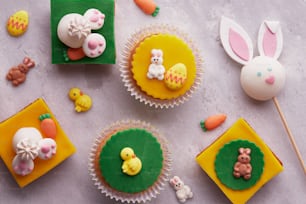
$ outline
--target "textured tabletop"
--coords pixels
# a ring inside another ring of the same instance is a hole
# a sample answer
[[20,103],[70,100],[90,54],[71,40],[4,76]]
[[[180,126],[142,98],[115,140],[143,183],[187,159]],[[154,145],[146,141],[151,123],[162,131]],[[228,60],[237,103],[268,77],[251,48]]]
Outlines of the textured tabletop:
[[[291,1],[281,0],[259,1],[246,0],[242,1],[218,0],[154,0],[160,6],[160,13],[155,17],[145,15],[132,1],[116,0],[115,34],[117,55],[117,63],[113,65],[51,65],[50,20],[50,0],[44,0],[0,0],[0,40],[1,44],[0,59],[0,84],[1,90],[0,121],[5,120],[39,97],[43,97],[57,118],[62,127],[78,150],[75,154],[50,172],[21,190],[2,161],[0,161],[0,203],[25,204],[52,203],[87,203],[91,204],[116,203],[100,193],[93,184],[88,173],[88,159],[92,143],[102,129],[115,121],[125,119],[136,119],[148,122],[160,130],[168,140],[173,160],[172,176],[177,175],[192,188],[195,197],[186,203],[231,203],[195,162],[195,156],[210,144],[239,118],[243,116],[281,160],[285,170],[273,179],[253,196],[248,203],[252,204],[259,203],[266,204],[270,203],[289,204],[301,203],[305,200],[306,186],[306,178],[290,143],[278,113],[272,101],[258,102],[248,97],[240,87],[240,76],[241,66],[228,57],[221,46],[218,32],[220,19],[222,15],[232,18],[246,29],[255,45],[259,27],[263,20],[277,20],[281,22],[284,40],[283,51],[279,59],[287,71],[287,78],[285,87],[277,97],[283,112],[287,120],[305,161],[306,157],[305,121],[306,121],[306,77],[305,68],[306,36],[305,19],[306,1],[302,0]],[[120,76],[119,65],[123,49],[127,40],[132,33],[144,26],[159,23],[173,25],[188,33],[199,49],[204,60],[204,72],[201,85],[189,101],[177,107],[168,109],[157,109],[145,105],[134,99],[126,89]],[[5,77],[10,67],[19,64],[24,56],[29,56],[36,61],[36,66],[28,73],[26,82],[15,88]],[[17,11],[22,9],[28,11],[30,19],[29,29],[23,36],[16,38],[9,36],[5,28],[8,17]],[[75,86],[79,87],[93,99],[93,106],[91,110],[80,114],[75,112],[73,104],[67,96],[69,89]],[[218,128],[209,132],[202,132],[199,122],[209,116],[217,113],[227,113],[227,120]],[[170,185],[166,185],[160,195],[149,203],[178,203],[174,191]],[[259,54],[255,46],[255,55]],[[0,133],[2,138],[6,133]]]

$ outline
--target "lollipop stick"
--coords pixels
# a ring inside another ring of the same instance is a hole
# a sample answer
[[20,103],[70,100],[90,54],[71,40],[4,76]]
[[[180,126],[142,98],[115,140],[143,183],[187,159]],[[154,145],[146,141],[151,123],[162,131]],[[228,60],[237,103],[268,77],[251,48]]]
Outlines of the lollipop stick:
[[304,174],[306,174],[306,169],[301,155],[299,150],[297,146],[294,138],[291,132],[291,131],[288,126],[287,122],[283,113],[281,110],[280,106],[276,97],[273,97],[273,101],[281,118],[282,121],[288,135],[291,143],[299,160],[300,163],[304,171]]

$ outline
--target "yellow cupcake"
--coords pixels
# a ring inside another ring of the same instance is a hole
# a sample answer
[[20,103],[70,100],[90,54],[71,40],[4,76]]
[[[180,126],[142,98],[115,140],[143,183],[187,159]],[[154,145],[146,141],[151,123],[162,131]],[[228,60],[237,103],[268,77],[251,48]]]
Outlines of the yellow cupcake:
[[[145,39],[137,48],[133,56],[132,65],[132,70],[133,76],[138,86],[145,92],[149,95],[155,98],[162,99],[172,99],[184,94],[193,85],[196,74],[196,65],[194,56],[191,50],[186,43],[174,35],[168,34],[156,34],[158,35],[153,35]],[[169,70],[173,66],[178,63],[183,63],[187,68],[188,75],[185,86],[180,89],[176,89],[175,91],[168,89],[163,80],[150,79],[147,76],[148,69],[151,63],[151,50],[155,49],[157,48],[163,51],[163,65],[165,68],[165,70]]]
[[144,103],[157,108],[173,107],[183,103],[188,100],[199,85],[201,81],[202,69],[201,71],[202,61],[198,50],[186,34],[182,34],[179,30],[170,26],[161,25],[161,26],[156,25],[145,28],[133,34],[126,45],[123,55],[123,60],[121,63],[121,76],[125,85],[131,93],[137,99]]

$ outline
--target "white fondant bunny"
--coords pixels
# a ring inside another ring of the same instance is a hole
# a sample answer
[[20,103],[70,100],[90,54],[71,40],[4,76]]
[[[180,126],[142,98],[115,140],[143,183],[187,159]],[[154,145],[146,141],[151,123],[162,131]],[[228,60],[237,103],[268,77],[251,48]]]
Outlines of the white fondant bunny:
[[250,38],[244,29],[232,20],[225,17],[222,17],[220,28],[220,36],[222,44],[226,52],[232,59],[241,64],[244,65],[241,71],[241,78],[240,76],[241,85],[246,94],[255,99],[263,101],[268,100],[276,96],[280,92],[284,85],[286,76],[284,68],[277,60],[281,53],[283,45],[283,40],[282,33],[279,22],[273,21],[264,21],[261,25],[258,36],[258,44],[259,56],[253,58],[253,46]]
[[163,65],[163,54],[162,50],[158,49],[152,49],[151,54],[151,63],[148,70],[147,75],[148,78],[151,79],[155,78],[159,80],[163,80],[164,78],[165,69]]
[[179,201],[183,203],[189,198],[192,198],[193,196],[193,194],[189,186],[188,185],[184,185],[183,181],[177,176],[174,176],[171,180],[170,178],[170,183],[176,191],[176,195]]

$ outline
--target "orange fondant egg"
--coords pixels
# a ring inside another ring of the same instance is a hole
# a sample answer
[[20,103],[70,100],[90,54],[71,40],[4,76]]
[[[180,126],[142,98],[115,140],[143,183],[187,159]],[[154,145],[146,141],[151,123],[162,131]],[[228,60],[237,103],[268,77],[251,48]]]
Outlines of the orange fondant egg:
[[187,78],[187,70],[186,66],[182,63],[177,63],[168,70],[165,75],[165,79],[164,80],[167,87],[172,90],[177,90],[183,87]]
[[18,11],[11,16],[9,18],[7,22],[7,30],[9,34],[16,37],[21,35],[25,33],[27,31],[29,20],[28,14],[26,11],[22,10],[21,10],[19,11]]

